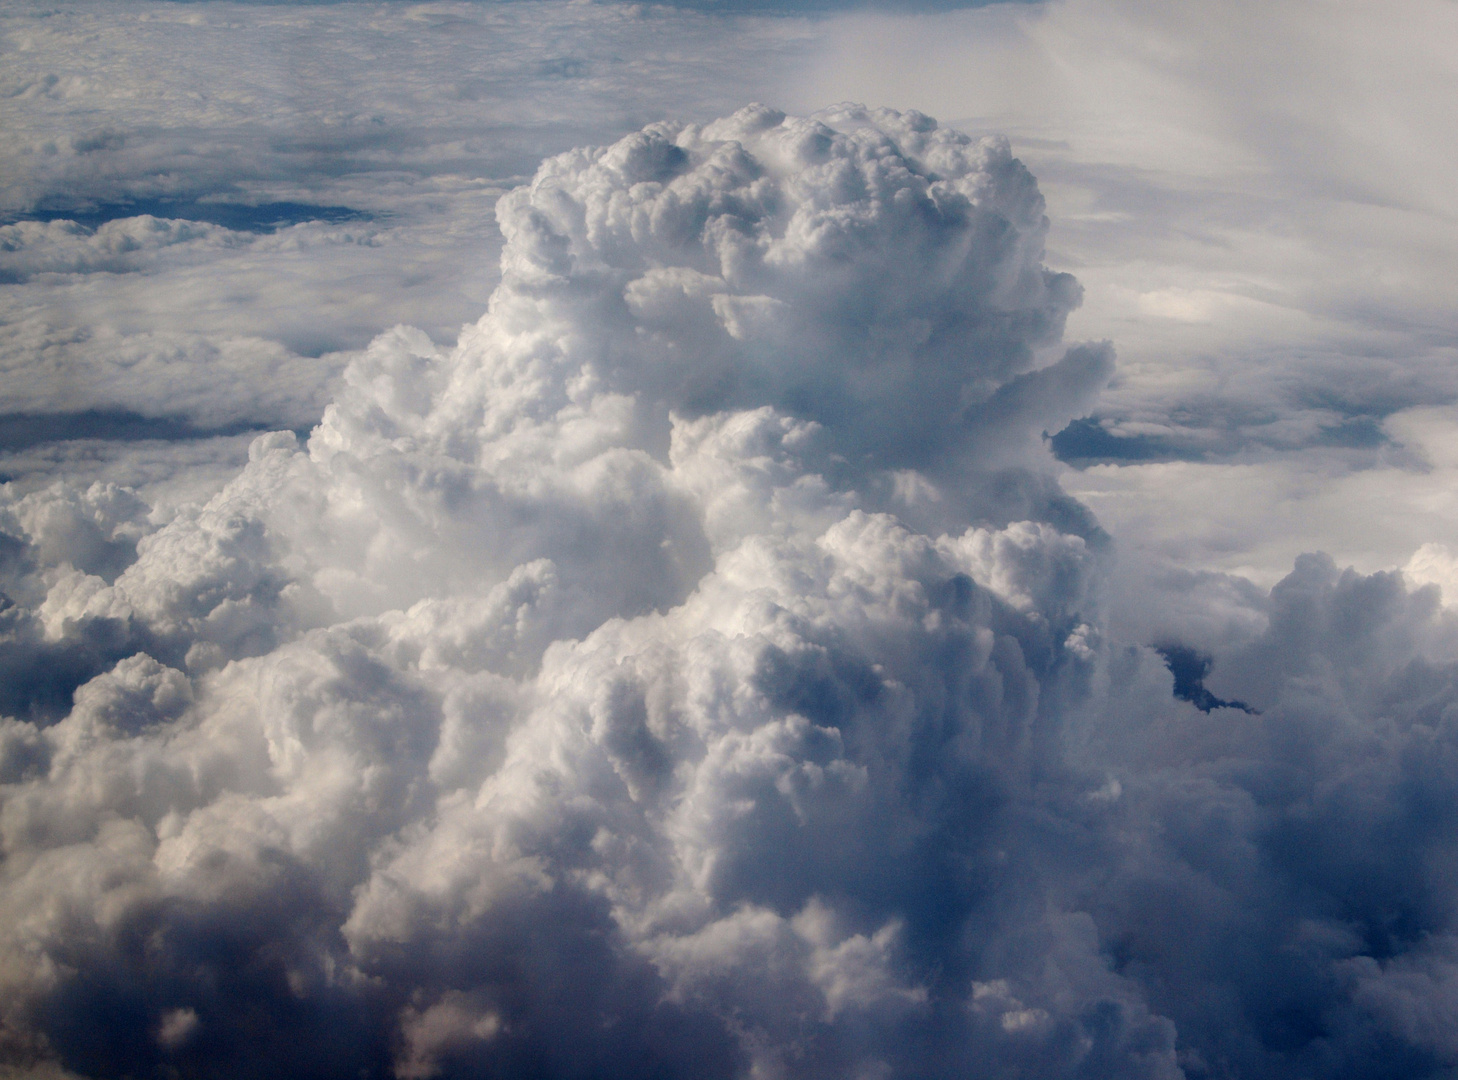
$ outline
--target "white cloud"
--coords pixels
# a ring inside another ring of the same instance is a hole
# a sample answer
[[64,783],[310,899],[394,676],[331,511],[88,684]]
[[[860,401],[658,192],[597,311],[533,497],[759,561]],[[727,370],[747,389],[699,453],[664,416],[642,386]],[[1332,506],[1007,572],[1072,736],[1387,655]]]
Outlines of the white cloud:
[[[1190,60],[1206,15],[1074,4],[879,24],[878,55],[944,56],[987,27],[1068,63],[962,68],[1013,105],[1089,121],[1087,145],[1034,147],[1057,195],[1089,201],[1064,254],[1102,250],[1114,268],[1090,261],[1090,311],[1073,318],[1133,342],[1107,407],[1110,430],[1247,457],[1063,475],[1096,505],[1119,547],[1064,493],[1041,435],[1093,410],[1109,347],[1062,344],[1080,289],[1044,267],[1043,198],[1004,143],[962,138],[917,115],[836,108],[800,121],[762,107],[550,158],[502,202],[503,272],[485,315],[454,338],[452,321],[486,296],[495,241],[480,226],[496,183],[576,132],[625,132],[638,108],[706,118],[716,95],[741,97],[746,57],[804,55],[808,24],[600,7],[76,8],[10,23],[17,200],[293,200],[381,215],[266,232],[127,213],[93,231],[59,224],[14,226],[7,300],[54,367],[17,360],[16,412],[67,406],[183,417],[198,425],[280,417],[302,425],[328,400],[308,440],[270,433],[223,483],[237,441],[14,450],[0,519],[0,1054],[8,1063],[100,1077],[154,1071],[405,1076],[1442,1076],[1452,908],[1454,622],[1435,590],[1407,586],[1446,574],[1434,524],[1449,468],[1438,383],[1402,354],[1427,293],[1381,317],[1331,313],[1321,289],[1295,304],[1231,274],[1244,257],[1275,280],[1308,255],[1279,252],[1251,222],[1248,203],[1218,212],[1204,237],[1234,243],[1182,277],[1169,267],[1205,244],[1178,238],[1206,178],[1243,183],[1270,149],[1209,88],[1230,76]],[[1375,386],[1354,360],[1341,369],[1342,401],[1297,400],[1359,338],[1407,388],[1378,410],[1401,454],[1375,470],[1362,447],[1324,448],[1320,435]],[[1157,344],[1316,341],[1318,360],[1268,372],[1242,359],[1192,372],[1157,356]],[[1304,533],[1221,513],[1220,497],[1302,496]],[[1285,574],[1303,536],[1355,537],[1364,573],[1304,556]],[[1230,374],[1239,417],[1175,410]],[[177,53],[176,77],[136,90],[136,57]],[[1351,507],[1390,507],[1380,534],[1364,539]],[[1271,417],[1247,407],[1276,383],[1292,393]],[[1356,157],[1332,168],[1392,196]],[[1170,218],[1133,213],[1151,193],[1172,195]],[[1154,237],[1163,266],[1142,266],[1128,252]],[[1406,215],[1434,214],[1434,198],[1410,198]],[[68,388],[54,376],[66,363],[86,373]]]
[[[1052,409],[1076,410],[1109,365],[1103,350],[1031,371],[1078,293],[1039,267],[1042,210],[1033,181],[996,141],[973,142],[918,116],[843,110],[805,121],[756,107],[706,127],[657,125],[610,148],[554,158],[502,205],[506,273],[487,314],[448,351],[408,327],[385,334],[355,361],[305,449],[287,432],[255,440],[247,468],[206,505],[152,519],[113,488],[29,494],[13,504],[32,654],[85,642],[97,671],[62,719],[41,692],[7,740],[14,778],[0,822],[10,852],[9,896],[53,896],[111,951],[131,919],[161,917],[170,902],[204,913],[243,910],[243,937],[279,957],[270,985],[172,1001],[147,1021],[160,1054],[218,1054],[247,996],[323,1002],[361,993],[385,1012],[357,1051],[397,1038],[402,1076],[457,1070],[501,1052],[566,1068],[552,1038],[609,1008],[549,965],[586,963],[589,980],[629,980],[619,1055],[668,1023],[666,1058],[791,1068],[803,1039],[852,1069],[919,1052],[883,1041],[898,1024],[926,1024],[934,997],[971,992],[933,977],[919,953],[954,931],[924,915],[930,896],[959,881],[941,846],[978,862],[1006,825],[994,809],[1057,754],[1039,731],[1045,696],[1076,691],[1095,654],[1062,646],[1096,617],[1086,542],[1046,524],[1007,522],[1002,482],[1037,490],[1047,457],[1027,431]],[[939,496],[907,508],[954,531],[926,536],[885,513],[910,465]],[[78,958],[63,923],[45,922],[10,941],[24,955]],[[526,998],[506,973],[542,933],[561,940]],[[18,1010],[58,992],[34,961],[7,968]],[[458,976],[404,959],[421,948],[483,958]],[[305,919],[285,945],[268,926],[276,904]],[[883,407],[932,382],[916,413]],[[56,1028],[61,1060],[90,1069]],[[921,869],[899,883],[885,876],[897,860]],[[865,1045],[849,1034],[867,1024],[886,1034]],[[996,457],[982,453],[986,431],[1002,432]],[[596,952],[571,943],[595,925]],[[988,807],[963,824],[953,807]]]
[[[0,446],[10,451],[5,472],[29,488],[45,484],[45,465],[24,452],[39,438],[190,439],[262,427],[307,428],[317,421],[350,354],[390,325],[406,321],[445,341],[478,316],[499,276],[494,202],[546,154],[627,132],[662,114],[668,100],[679,115],[709,117],[760,95],[777,76],[752,74],[770,57],[793,63],[808,41],[804,22],[745,18],[726,39],[717,20],[693,12],[550,2],[509,9],[466,3],[387,7],[136,4],[75,4],[58,11],[24,4],[0,16],[8,57],[0,84],[0,117],[8,136],[0,150],[0,214],[40,216],[0,226]],[[149,430],[137,417],[170,422],[167,430]]]
[[[1094,412],[1112,436],[1083,452],[1131,467],[1092,471],[1076,481],[1114,534],[1138,542],[1148,523],[1114,510],[1129,498],[1181,510],[1161,513],[1153,528],[1228,533],[1226,544],[1249,547],[1242,559],[1192,553],[1184,568],[1244,568],[1268,583],[1283,574],[1294,550],[1330,550],[1371,569],[1403,563],[1419,543],[1444,533],[1432,517],[1413,527],[1417,541],[1386,528],[1358,551],[1345,521],[1304,510],[1310,503],[1353,506],[1349,472],[1370,468],[1416,492],[1424,482],[1390,453],[1393,414],[1453,403],[1455,327],[1445,285],[1455,273],[1453,133],[1440,117],[1458,77],[1453,58],[1458,25],[1451,4],[1422,0],[1379,9],[1359,3],[1221,4],[1063,0],[1035,6],[1005,6],[909,19],[882,14],[854,16],[832,23],[828,53],[802,76],[801,95],[899,101],[976,128],[1003,130],[1042,183],[1050,205],[1049,263],[1078,273],[1086,301],[1069,323],[1070,334],[1115,341],[1121,369]],[[1234,462],[1232,474],[1188,469],[1166,484],[1170,471],[1140,463],[1147,459]],[[1278,554],[1260,550],[1269,522],[1287,539]]]

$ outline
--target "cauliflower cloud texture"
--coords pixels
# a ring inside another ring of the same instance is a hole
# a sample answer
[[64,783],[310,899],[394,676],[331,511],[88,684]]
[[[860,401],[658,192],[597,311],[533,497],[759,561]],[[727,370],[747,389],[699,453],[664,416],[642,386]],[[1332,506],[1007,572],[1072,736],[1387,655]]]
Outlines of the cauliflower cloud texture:
[[[1256,707],[1206,715],[1175,699],[1157,652],[1107,640],[1100,612],[1108,538],[1054,480],[1042,435],[1083,414],[1113,369],[1108,345],[1058,346],[1078,284],[1041,266],[1046,221],[1036,183],[1000,140],[971,140],[918,115],[844,107],[802,120],[757,105],[705,126],[653,125],[610,147],[560,154],[500,202],[503,278],[485,315],[448,351],[405,326],[379,337],[345,372],[343,389],[305,442],[286,432],[257,438],[247,468],[214,499],[164,521],[124,490],[52,488],[4,504],[0,863],[0,1052],[19,1069],[90,1076],[727,1077],[1389,1075],[1451,1063],[1455,974],[1448,777],[1453,771],[1451,631],[1433,587],[1409,593],[1396,574],[1363,579],[1311,557],[1267,598],[1263,635],[1220,647],[1217,690]],[[1355,855],[1344,844],[1357,821],[1372,846]]]

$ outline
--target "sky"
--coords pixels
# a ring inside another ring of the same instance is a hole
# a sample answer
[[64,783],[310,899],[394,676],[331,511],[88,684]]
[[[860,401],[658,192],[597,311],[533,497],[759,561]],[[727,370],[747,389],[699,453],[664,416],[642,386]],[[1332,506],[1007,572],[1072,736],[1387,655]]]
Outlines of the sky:
[[1458,1057],[1458,328],[1449,284],[1458,278],[1458,6],[1451,2],[1042,0],[999,4],[250,3],[99,0],[5,6],[0,28],[0,1077],[454,1077],[1452,1077]]

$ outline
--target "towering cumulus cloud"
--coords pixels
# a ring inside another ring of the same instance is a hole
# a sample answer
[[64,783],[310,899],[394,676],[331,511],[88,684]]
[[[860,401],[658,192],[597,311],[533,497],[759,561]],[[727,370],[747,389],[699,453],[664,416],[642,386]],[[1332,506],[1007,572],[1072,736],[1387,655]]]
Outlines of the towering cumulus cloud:
[[0,900],[0,1055],[38,1075],[290,1077],[1112,1077],[1422,1075],[1458,1058],[1458,937],[1451,936],[1455,672],[1431,660],[1451,644],[1434,587],[1409,594],[1396,574],[1362,579],[1310,557],[1267,599],[1252,630],[1181,645],[1211,681],[1208,713],[1176,699],[1159,652],[1106,641],[1099,608],[1108,539],[1050,477],[1042,435],[1085,413],[1113,367],[1108,346],[1056,347],[1079,287],[1041,266],[1045,218],[1035,182],[999,140],[971,141],[919,115],[844,108],[803,120],[756,106],[705,127],[654,125],[610,147],[557,156],[500,203],[504,276],[484,317],[447,352],[407,327],[374,341],[304,445],[287,432],[257,439],[247,468],[211,502],[164,522],[125,490],[54,488],[4,504]]

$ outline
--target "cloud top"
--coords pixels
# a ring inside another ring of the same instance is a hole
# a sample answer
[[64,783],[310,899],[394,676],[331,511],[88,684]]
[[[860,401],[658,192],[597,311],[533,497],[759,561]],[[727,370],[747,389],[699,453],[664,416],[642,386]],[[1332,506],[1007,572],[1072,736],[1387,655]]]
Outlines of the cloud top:
[[[582,390],[634,394],[655,410],[689,416],[768,405],[821,424],[841,446],[881,468],[932,463],[965,444],[975,410],[1033,364],[1033,349],[1055,342],[1080,295],[1076,282],[1041,266],[1047,224],[1035,182],[1000,139],[973,141],[922,116],[845,107],[803,120],[758,105],[706,126],[655,125],[610,147],[564,154],[545,163],[531,184],[508,195],[497,208],[506,243],[503,286],[493,299],[490,326],[542,336],[546,318],[593,329],[587,339],[560,334],[535,361],[543,368],[586,377]],[[554,381],[560,395],[577,392],[566,377]]]

